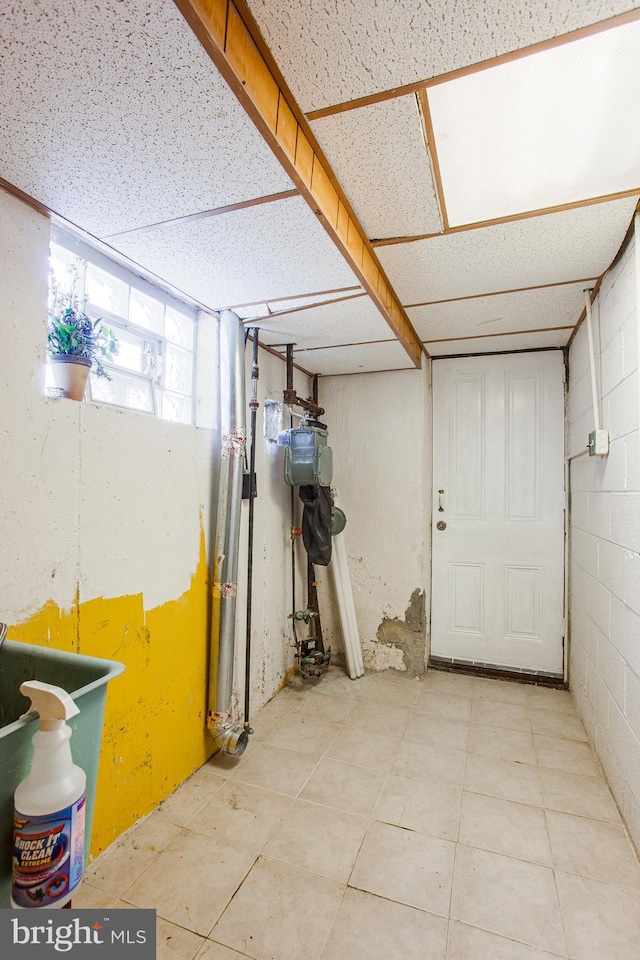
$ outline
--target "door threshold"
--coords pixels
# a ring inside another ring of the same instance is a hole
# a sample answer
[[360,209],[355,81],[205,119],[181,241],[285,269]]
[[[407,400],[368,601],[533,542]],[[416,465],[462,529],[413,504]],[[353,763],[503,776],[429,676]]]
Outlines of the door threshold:
[[483,678],[506,680],[523,684],[537,685],[557,689],[568,689],[569,685],[564,680],[562,675],[543,673],[534,673],[507,669],[485,664],[479,664],[437,657],[430,657],[428,661],[428,668],[433,670]]

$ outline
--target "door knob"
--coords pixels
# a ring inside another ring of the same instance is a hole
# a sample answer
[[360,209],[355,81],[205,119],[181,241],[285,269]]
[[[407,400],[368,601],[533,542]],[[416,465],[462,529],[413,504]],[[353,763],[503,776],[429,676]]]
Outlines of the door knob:
[[439,520],[436,525],[438,530],[442,531],[446,529],[447,525],[445,521]]

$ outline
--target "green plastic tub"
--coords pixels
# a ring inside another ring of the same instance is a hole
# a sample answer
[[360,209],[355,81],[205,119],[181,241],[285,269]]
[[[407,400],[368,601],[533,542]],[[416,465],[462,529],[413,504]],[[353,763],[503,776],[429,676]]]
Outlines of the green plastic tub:
[[31,739],[38,728],[37,714],[28,719],[19,719],[29,708],[31,702],[20,693],[20,684],[30,678],[62,687],[76,700],[81,713],[67,722],[73,732],[71,747],[74,762],[84,770],[87,777],[86,798],[85,865],[89,850],[93,817],[107,683],[125,670],[121,663],[6,640],[0,649],[0,908],[10,908],[13,813],[13,795],[17,785],[29,774],[33,751]]

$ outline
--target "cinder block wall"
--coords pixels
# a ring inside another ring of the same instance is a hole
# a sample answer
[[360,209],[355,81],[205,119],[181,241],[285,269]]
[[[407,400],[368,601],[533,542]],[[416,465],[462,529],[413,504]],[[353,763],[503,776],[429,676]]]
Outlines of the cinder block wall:
[[[603,282],[593,310],[601,418],[602,426],[610,431],[611,445],[608,458],[582,457],[572,461],[570,476],[571,506],[571,654],[571,687],[587,732],[602,764],[636,847],[640,849],[640,496],[637,299],[634,244],[633,240]],[[593,424],[587,330],[584,323],[570,349],[569,402],[569,450],[572,455],[585,445]]]

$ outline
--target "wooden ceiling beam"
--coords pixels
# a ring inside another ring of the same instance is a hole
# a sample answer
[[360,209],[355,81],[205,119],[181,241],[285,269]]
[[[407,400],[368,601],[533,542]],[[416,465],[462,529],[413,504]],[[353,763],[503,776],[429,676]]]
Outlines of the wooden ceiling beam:
[[373,248],[314,137],[308,122],[300,110],[279,72],[243,0],[174,0],[185,19],[327,232],[347,261],[417,368],[421,365],[424,348],[388,279]]

